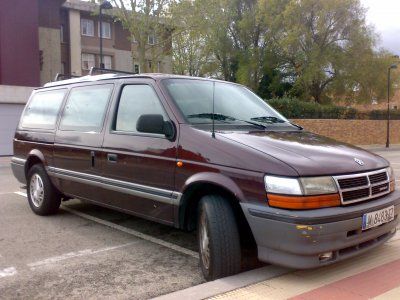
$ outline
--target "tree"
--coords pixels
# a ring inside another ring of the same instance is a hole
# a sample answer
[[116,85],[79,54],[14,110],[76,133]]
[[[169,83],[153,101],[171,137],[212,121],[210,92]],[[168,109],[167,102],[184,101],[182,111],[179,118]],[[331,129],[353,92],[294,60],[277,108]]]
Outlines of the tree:
[[[131,34],[131,41],[137,45],[137,51],[140,68],[143,72],[155,71],[156,66],[156,62],[160,60],[166,53],[170,52],[171,37],[173,25],[170,23],[169,10],[172,0],[111,0],[114,7],[113,13],[122,24]],[[146,62],[150,59],[153,63],[151,66]],[[98,4],[101,1],[97,0]]]
[[[328,1],[314,0],[292,0],[282,4],[282,1],[276,0],[270,1],[264,0],[261,7],[271,27],[275,29],[270,36],[272,47],[276,47],[281,63],[281,68],[285,69],[294,74],[294,89],[301,90],[304,98],[312,97],[317,103],[322,103],[327,89],[350,74],[349,70],[354,66],[355,59],[359,59],[361,55],[371,50],[374,45],[374,34],[365,23],[365,12],[358,0],[332,0]],[[277,9],[281,9],[280,13],[276,14]]]
[[198,76],[210,75],[216,69],[212,58],[212,54],[205,38],[204,22],[199,22],[200,17],[195,16],[198,12],[193,1],[189,0],[184,0],[176,3],[171,6],[171,14],[174,21],[175,27],[179,29],[180,34],[173,35],[172,44],[173,69],[174,73],[183,75]]

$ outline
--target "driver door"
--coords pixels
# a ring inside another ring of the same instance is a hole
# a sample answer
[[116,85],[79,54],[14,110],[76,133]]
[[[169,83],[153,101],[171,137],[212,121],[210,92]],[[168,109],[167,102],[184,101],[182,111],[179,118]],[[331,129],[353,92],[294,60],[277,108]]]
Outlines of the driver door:
[[161,114],[166,122],[170,119],[158,88],[153,85],[151,80],[131,80],[119,87],[119,95],[113,104],[102,148],[104,157],[103,176],[108,179],[113,188],[105,191],[104,199],[107,205],[117,207],[135,214],[169,224],[173,224],[174,216],[174,205],[176,201],[174,191],[174,178],[177,150],[177,139],[169,140],[163,135],[138,132],[136,128],[137,122],[140,116],[146,114]]

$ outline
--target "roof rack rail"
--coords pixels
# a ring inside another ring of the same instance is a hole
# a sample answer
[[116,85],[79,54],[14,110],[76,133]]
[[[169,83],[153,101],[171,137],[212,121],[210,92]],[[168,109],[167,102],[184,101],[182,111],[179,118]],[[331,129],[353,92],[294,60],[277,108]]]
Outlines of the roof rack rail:
[[57,73],[54,79],[54,81],[58,81],[64,79],[76,78],[80,77],[82,77],[77,75],[67,74]]
[[107,73],[114,73],[123,74],[134,75],[138,73],[136,73],[130,72],[117,70],[111,69],[101,68],[95,67],[91,67],[89,74],[89,75],[93,75],[94,72]]

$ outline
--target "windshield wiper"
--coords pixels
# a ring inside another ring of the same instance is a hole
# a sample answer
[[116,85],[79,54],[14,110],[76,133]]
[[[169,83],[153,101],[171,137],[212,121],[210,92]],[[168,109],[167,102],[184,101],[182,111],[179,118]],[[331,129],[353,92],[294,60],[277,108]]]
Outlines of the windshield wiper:
[[259,123],[246,120],[239,119],[221,114],[217,113],[199,113],[201,114],[196,114],[188,115],[187,118],[202,118],[213,119],[214,116],[214,120],[223,121],[239,121],[259,127],[263,128],[264,129],[268,127],[264,125]]
[[300,130],[301,130],[305,129],[301,126],[297,124],[290,122],[289,121],[290,124],[296,127]]
[[285,121],[279,118],[271,116],[264,116],[260,117],[254,117],[250,119],[252,120],[261,122],[278,123],[285,123]]
[[201,118],[212,119],[222,121],[226,120],[230,120],[232,121],[236,120],[235,118],[221,114],[217,113],[198,113],[200,114],[196,114],[188,115],[187,118]]
[[[265,116],[261,117],[255,117],[250,119],[253,120],[261,122],[278,123],[285,123],[287,122],[279,118],[271,116]],[[295,127],[296,127],[301,130],[303,130],[303,126],[302,128],[301,126],[296,124],[289,121],[288,123]]]

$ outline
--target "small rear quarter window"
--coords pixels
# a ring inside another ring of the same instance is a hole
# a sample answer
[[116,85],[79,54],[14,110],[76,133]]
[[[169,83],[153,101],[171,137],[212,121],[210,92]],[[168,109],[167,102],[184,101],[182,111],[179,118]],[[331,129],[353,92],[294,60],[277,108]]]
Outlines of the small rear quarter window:
[[60,89],[58,90],[54,90],[42,92],[37,92],[33,95],[26,108],[22,117],[20,127],[25,128],[40,129],[44,129],[51,130],[55,129],[57,118],[63,99],[66,93],[67,89]]

